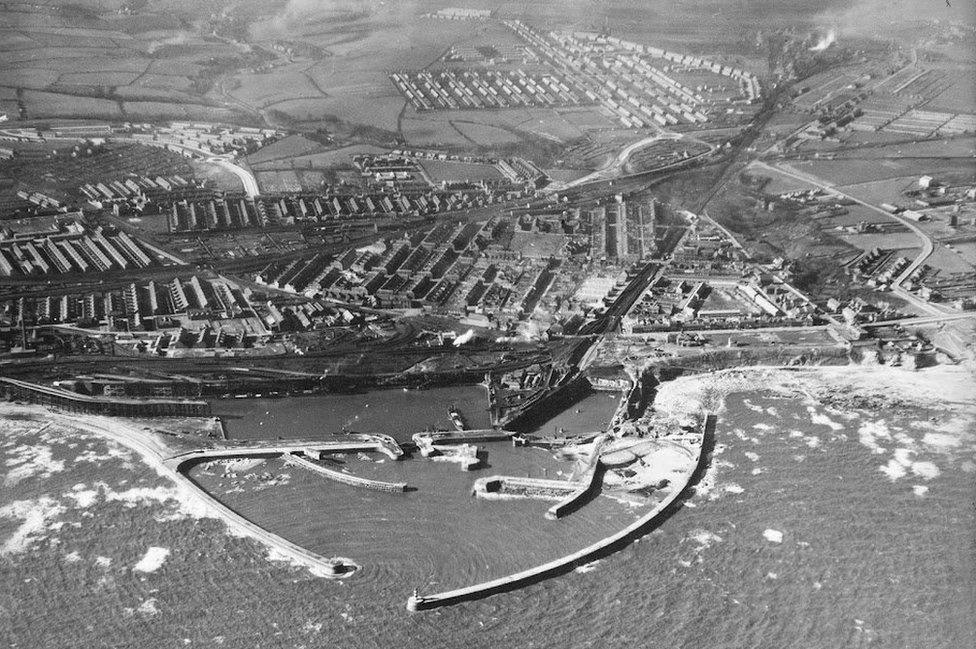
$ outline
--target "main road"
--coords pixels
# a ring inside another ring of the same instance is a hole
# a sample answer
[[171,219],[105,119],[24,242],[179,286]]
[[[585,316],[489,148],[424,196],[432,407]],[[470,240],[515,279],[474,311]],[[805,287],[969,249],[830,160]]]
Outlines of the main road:
[[943,310],[904,289],[902,285],[934,252],[934,243],[929,235],[925,232],[912,220],[887,211],[838,189],[832,183],[807,173],[799,171],[784,163],[771,165],[757,160],[750,166],[763,168],[815,186],[845,198],[904,225],[920,239],[922,245],[919,253],[893,282],[892,287],[893,293],[922,311],[936,315],[944,314]]

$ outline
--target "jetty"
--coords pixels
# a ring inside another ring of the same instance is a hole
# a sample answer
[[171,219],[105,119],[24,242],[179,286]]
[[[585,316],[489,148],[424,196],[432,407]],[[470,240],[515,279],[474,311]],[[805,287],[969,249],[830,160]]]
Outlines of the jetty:
[[407,483],[380,481],[362,477],[329,468],[308,459],[298,452],[289,452],[283,456],[286,463],[296,465],[324,476],[330,479],[347,485],[392,493],[402,493],[408,490]]
[[164,460],[166,464],[175,468],[193,461],[205,461],[224,458],[247,457],[271,457],[299,453],[318,459],[336,453],[363,452],[380,452],[395,460],[401,459],[404,455],[401,447],[390,437],[383,435],[361,435],[357,434],[347,439],[331,441],[283,441],[267,444],[253,444],[238,446],[225,446],[198,449],[176,454]]

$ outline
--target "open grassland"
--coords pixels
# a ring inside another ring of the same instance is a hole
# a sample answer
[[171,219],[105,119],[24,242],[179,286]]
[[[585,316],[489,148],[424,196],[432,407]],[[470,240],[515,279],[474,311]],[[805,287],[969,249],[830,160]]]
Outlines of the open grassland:
[[[179,0],[166,7],[143,6],[144,17],[116,15],[117,5],[93,2],[79,4],[9,5],[0,19],[0,89],[22,93],[17,110],[7,112],[10,119],[90,118],[109,119],[209,119],[215,121],[243,118],[202,95],[215,75],[226,66],[244,65],[252,57],[244,47],[211,36],[191,23],[201,8]],[[174,10],[184,15],[182,19],[170,13]]]
[[[311,141],[303,139],[301,143],[289,137],[279,142],[260,150],[247,158],[253,170],[308,169],[331,169],[340,168],[353,169],[353,159],[356,155],[385,153],[386,149],[369,145],[356,145],[330,149],[320,146],[311,153],[299,154],[289,154],[290,150],[299,151],[305,149]],[[285,149],[275,148],[278,144],[287,142],[292,140]]]
[[475,182],[483,180],[492,181],[498,181],[504,178],[495,166],[487,164],[457,162],[433,160],[425,160],[422,164],[423,169],[434,182],[449,181],[468,181]]

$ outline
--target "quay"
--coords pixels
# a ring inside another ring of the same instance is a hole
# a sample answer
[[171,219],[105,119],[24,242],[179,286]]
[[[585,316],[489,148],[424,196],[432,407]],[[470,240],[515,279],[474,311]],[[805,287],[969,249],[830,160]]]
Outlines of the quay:
[[538,566],[503,577],[470,586],[431,595],[421,595],[416,592],[407,599],[407,609],[412,612],[436,608],[479,599],[529,585],[549,577],[564,573],[576,567],[601,557],[627,544],[634,538],[643,533],[654,523],[667,514],[678,499],[688,491],[689,487],[705,470],[708,458],[704,450],[708,447],[713,434],[716,418],[713,414],[705,418],[694,470],[689,472],[685,481],[671,486],[668,495],[649,512],[620,531],[578,551]]
[[402,493],[407,491],[408,487],[406,483],[395,483],[369,479],[335,470],[310,461],[298,452],[290,452],[284,455],[285,462],[316,472],[330,479],[347,485],[392,493]]
[[583,444],[591,441],[603,433],[601,432],[595,432],[581,435],[546,436],[526,435],[516,435],[512,437],[512,442],[514,446],[521,446],[554,449],[561,448],[570,445]]
[[511,439],[513,433],[497,429],[471,429],[452,431],[426,431],[412,435],[412,439],[423,457],[428,458],[439,457],[446,461],[454,461],[461,465],[462,470],[469,471],[478,468],[481,464],[478,448],[472,443],[480,442],[505,441]]

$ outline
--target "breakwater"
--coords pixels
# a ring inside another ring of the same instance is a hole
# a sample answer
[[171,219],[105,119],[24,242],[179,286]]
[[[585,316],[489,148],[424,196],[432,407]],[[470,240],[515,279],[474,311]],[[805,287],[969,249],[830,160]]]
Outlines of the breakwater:
[[323,453],[369,451],[380,451],[394,458],[402,457],[402,450],[391,437],[383,435],[351,435],[349,440],[329,442],[284,442],[273,444],[199,449],[167,457],[161,463],[164,470],[170,473],[171,477],[198,497],[208,511],[225,522],[229,527],[266,545],[279,557],[307,567],[316,575],[332,578],[345,578],[361,567],[347,558],[328,558],[308,550],[273,533],[252,522],[215,498],[192,479],[188,474],[188,468],[198,462],[224,458],[245,457],[289,456],[298,453]]
[[555,520],[565,516],[576,510],[597,493],[601,485],[604,471],[604,466],[600,459],[603,447],[608,438],[602,435],[594,441],[593,448],[582,478],[577,484],[578,488],[548,509],[545,515],[546,519]]
[[635,537],[648,531],[653,524],[666,518],[676,502],[702,474],[707,463],[708,455],[707,450],[710,446],[716,419],[714,415],[707,415],[703,426],[700,444],[697,448],[698,455],[693,469],[682,484],[672,484],[667,496],[649,512],[618,532],[578,551],[533,568],[504,577],[462,588],[430,595],[414,594],[408,598],[407,609],[411,611],[427,610],[482,598],[520,588],[566,572],[610,553],[631,542]]
[[513,476],[490,476],[476,480],[472,489],[473,494],[480,498],[491,499],[495,497],[517,497],[551,499],[560,499],[581,489],[580,483],[563,480],[544,479]]
[[406,483],[397,483],[375,480],[361,477],[334,470],[311,461],[296,452],[291,452],[284,455],[285,461],[317,473],[337,482],[352,486],[393,493],[403,493],[409,488]]
[[591,497],[597,492],[597,487],[602,479],[603,465],[598,463],[590,473],[588,479],[578,488],[548,509],[545,515],[546,519],[555,520],[561,518],[571,513],[580,507]]

